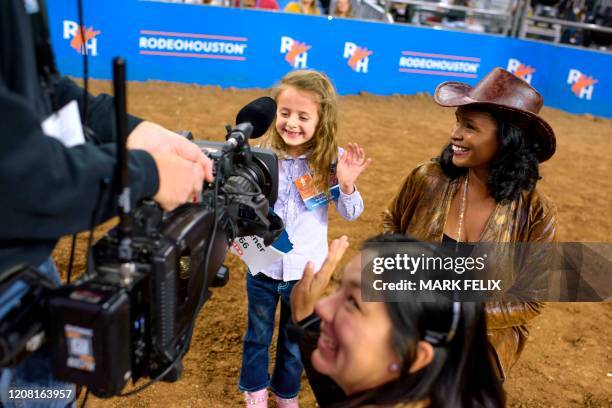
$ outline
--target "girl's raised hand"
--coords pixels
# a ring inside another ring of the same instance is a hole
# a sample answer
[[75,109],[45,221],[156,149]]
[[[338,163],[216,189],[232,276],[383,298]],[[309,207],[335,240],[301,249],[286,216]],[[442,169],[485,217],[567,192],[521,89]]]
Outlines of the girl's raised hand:
[[343,193],[348,194],[353,194],[355,182],[359,176],[372,162],[371,158],[366,159],[364,151],[357,143],[349,143],[343,154],[339,159],[336,171],[336,175],[338,179],[339,185]]

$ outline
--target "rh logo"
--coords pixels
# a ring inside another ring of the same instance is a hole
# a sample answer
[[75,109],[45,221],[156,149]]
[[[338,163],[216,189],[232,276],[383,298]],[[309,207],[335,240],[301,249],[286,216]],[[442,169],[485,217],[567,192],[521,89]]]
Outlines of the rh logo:
[[591,100],[594,90],[594,84],[598,82],[597,80],[587,75],[582,73],[578,70],[574,69],[570,69],[567,81],[567,85],[572,85],[571,88],[572,92],[579,98],[582,99]]
[[[102,32],[94,30],[93,27],[86,28],[85,26],[81,27],[74,21],[64,20],[63,25],[63,38],[66,40],[70,39],[70,46],[77,52],[81,54],[85,54],[85,50],[87,50],[87,54],[91,56],[96,56],[98,53],[98,44],[96,36]],[[85,41],[83,43],[83,37]]]
[[286,36],[281,37],[280,53],[285,55],[285,60],[294,68],[299,69],[297,68],[303,69],[307,67],[308,57],[308,50],[312,47],[304,43],[298,41]]
[[532,67],[524,64],[520,61],[511,57],[508,62],[507,70],[528,83],[531,84],[533,76],[533,74],[536,70]]
[[343,57],[344,59],[348,59],[347,63],[352,70],[356,72],[363,73],[368,73],[369,57],[373,52],[364,47],[360,47],[356,44],[351,42],[345,42]]

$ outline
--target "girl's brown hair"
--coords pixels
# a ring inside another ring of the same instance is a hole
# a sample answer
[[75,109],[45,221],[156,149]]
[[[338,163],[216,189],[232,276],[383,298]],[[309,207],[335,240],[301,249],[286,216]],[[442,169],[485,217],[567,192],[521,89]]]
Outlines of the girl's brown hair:
[[[313,180],[319,191],[327,193],[329,186],[329,182],[331,165],[337,161],[338,155],[337,132],[337,121],[338,109],[337,94],[330,80],[325,74],[311,70],[296,70],[287,74],[273,90],[272,96],[277,100],[279,95],[288,87],[293,87],[298,90],[309,92],[315,97],[319,107],[318,112],[319,119],[315,129],[314,135],[305,145],[308,163]],[[265,144],[282,154],[286,154],[286,146],[281,136],[276,129],[276,119],[268,132],[267,139]]]

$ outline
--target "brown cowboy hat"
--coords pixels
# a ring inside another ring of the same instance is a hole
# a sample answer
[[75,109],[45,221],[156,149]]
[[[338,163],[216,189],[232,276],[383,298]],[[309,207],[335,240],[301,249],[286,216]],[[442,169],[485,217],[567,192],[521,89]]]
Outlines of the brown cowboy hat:
[[435,89],[434,99],[437,104],[446,107],[454,107],[477,104],[488,106],[503,114],[511,123],[524,130],[526,137],[531,138],[534,144],[539,162],[543,162],[549,159],[554,154],[556,147],[556,139],[553,131],[549,124],[542,119],[538,114],[543,104],[543,98],[535,89],[526,82],[509,72],[501,68],[495,68],[473,87],[467,84],[459,82],[444,82]]

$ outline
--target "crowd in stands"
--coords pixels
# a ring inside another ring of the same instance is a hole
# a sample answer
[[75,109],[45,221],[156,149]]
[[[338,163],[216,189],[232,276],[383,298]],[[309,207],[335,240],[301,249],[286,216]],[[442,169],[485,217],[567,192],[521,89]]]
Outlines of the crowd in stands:
[[[406,0],[155,0],[179,3],[262,9],[313,15],[328,15],[333,17],[384,20],[391,22],[440,27],[514,36],[519,35],[522,16],[538,16],[581,23],[595,24],[601,27],[612,27],[612,0],[531,0],[525,4],[518,0],[426,0],[416,3]],[[608,50],[612,49],[612,33],[573,27],[562,27],[554,41],[564,43]],[[500,11],[492,14],[467,12],[452,6],[460,6],[472,9]],[[546,40],[551,38],[537,37],[536,39]],[[548,23],[536,23],[544,26]]]
[[548,28],[557,31],[555,41],[562,43],[604,50],[612,51],[612,35],[609,31],[612,27],[612,0],[531,0],[528,11],[530,16],[588,24],[593,24],[608,30],[592,30],[578,26],[565,26],[561,25],[556,28],[554,23],[540,21],[535,24],[540,28]]
[[258,9],[275,10],[293,13],[315,15],[329,15],[337,17],[349,18],[354,17],[353,10],[352,0],[254,0],[158,0],[168,2],[229,7],[252,8]]

